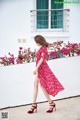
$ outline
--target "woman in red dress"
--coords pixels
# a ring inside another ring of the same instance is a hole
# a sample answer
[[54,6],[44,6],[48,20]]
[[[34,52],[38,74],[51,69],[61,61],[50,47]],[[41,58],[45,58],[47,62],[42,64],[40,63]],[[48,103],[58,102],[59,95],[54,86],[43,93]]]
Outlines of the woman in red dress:
[[50,107],[46,112],[49,113],[53,112],[53,110],[56,110],[56,105],[51,99],[49,95],[55,96],[56,94],[57,96],[57,93],[63,90],[64,90],[64,88],[58,80],[54,74],[49,67],[46,61],[48,56],[48,52],[47,49],[49,45],[43,36],[39,35],[36,35],[34,39],[36,43],[40,48],[39,49],[36,53],[36,59],[37,57],[36,63],[36,67],[33,73],[35,76],[34,87],[33,102],[31,109],[27,112],[29,113],[33,113],[36,109],[37,112],[37,105],[36,101],[38,93],[38,83],[40,83],[40,85],[45,96],[49,103]]

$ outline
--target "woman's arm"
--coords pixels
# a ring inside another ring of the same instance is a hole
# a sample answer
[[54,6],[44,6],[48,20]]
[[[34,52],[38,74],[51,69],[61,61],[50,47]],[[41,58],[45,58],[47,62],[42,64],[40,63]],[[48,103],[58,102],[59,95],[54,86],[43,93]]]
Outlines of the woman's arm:
[[38,63],[36,67],[37,71],[39,67],[42,63],[43,61],[43,60],[42,56]]
[[36,67],[37,71],[39,67],[42,63],[44,58],[44,54],[42,52],[41,57]]
[[44,58],[43,57],[43,53],[42,56],[39,61],[33,73],[33,74],[37,74],[37,71],[40,66],[42,63]]

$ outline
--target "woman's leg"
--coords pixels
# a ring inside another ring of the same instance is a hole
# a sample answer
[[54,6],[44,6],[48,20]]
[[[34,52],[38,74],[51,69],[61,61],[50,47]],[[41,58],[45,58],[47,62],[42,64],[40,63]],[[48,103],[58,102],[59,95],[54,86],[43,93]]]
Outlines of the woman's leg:
[[38,87],[39,81],[37,75],[35,77],[34,84],[33,97],[33,103],[36,103],[36,101],[38,93]]
[[52,101],[49,95],[46,91],[47,90],[45,90],[41,87],[42,90],[45,96],[49,103],[53,102]]
[[28,110],[29,115],[30,114],[34,112],[36,110],[37,113],[37,105],[36,101],[38,93],[38,83],[39,83],[37,75],[35,77],[34,84],[33,97],[33,101],[32,106],[30,110]]
[[46,89],[45,91],[42,87],[42,90],[45,96],[49,103],[50,107],[46,112],[49,113],[53,112],[54,109],[56,112],[56,105],[51,99],[49,95],[46,91]]

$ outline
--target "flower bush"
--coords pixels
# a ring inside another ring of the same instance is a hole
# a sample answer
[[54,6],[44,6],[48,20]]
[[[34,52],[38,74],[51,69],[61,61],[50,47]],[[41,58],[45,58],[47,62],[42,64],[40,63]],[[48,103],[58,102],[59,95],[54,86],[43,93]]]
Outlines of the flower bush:
[[[80,43],[70,43],[69,40],[67,44],[66,44],[62,41],[56,41],[58,42],[53,42],[53,43],[49,45],[48,60],[53,59],[71,56],[78,55],[80,55]],[[12,55],[9,51],[8,55],[3,56],[5,57],[0,57],[0,64],[6,66],[7,65],[11,65],[25,63],[33,62],[37,59],[36,58],[35,54],[36,50],[32,51],[31,50],[30,48],[24,49],[21,47],[19,47],[18,54],[17,58],[16,56],[15,58],[13,53]]]
[[0,57],[0,64],[7,65],[15,64],[15,58],[13,54],[9,53],[8,52],[9,57],[8,57],[5,55],[4,57]]
[[54,50],[49,53],[49,59],[50,57],[53,58],[57,58],[69,56],[69,57],[72,56],[76,55],[80,55],[80,42],[79,44],[77,43],[70,43],[68,40],[68,44],[66,44],[62,41],[58,41],[60,42],[56,42],[52,43],[52,45],[50,47],[51,50]]
[[21,47],[20,46],[18,53],[18,57],[16,58],[16,62],[17,64],[22,63],[28,62],[35,61],[36,56],[35,58],[35,52],[32,52],[30,48],[24,49]]

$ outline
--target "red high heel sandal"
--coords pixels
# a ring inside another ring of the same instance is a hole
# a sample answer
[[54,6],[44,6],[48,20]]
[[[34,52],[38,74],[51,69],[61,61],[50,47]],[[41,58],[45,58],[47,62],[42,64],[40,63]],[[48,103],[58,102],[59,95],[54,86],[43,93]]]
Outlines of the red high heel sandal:
[[37,103],[33,103],[31,109],[27,112],[30,114],[36,112],[37,112]]
[[52,101],[50,104],[49,102],[50,108],[45,112],[50,113],[54,111],[56,111],[56,104]]

